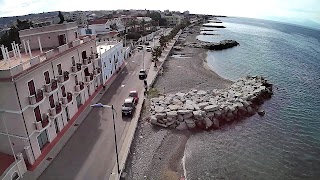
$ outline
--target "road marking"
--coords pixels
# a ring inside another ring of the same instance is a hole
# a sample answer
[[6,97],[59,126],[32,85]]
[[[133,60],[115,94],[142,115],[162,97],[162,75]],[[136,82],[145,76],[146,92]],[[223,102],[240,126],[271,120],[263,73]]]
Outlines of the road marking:
[[121,85],[121,87],[124,87],[126,85]]

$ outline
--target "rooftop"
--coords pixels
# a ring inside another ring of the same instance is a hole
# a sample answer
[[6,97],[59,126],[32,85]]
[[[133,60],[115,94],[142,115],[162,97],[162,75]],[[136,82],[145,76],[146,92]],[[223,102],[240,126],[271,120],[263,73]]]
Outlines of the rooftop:
[[5,172],[8,167],[10,167],[10,166],[14,161],[14,157],[10,155],[6,154],[0,152],[0,176]]
[[17,57],[14,57],[13,51],[9,51],[9,59],[7,60],[3,60],[5,59],[0,60],[0,79],[6,79],[11,77],[16,76],[36,65],[40,63],[58,56],[66,51],[67,51],[72,48],[85,43],[92,40],[96,36],[86,36],[81,39],[77,39],[68,44],[65,44],[55,48],[49,49],[43,49],[43,51],[41,54],[40,50],[32,50],[31,52],[32,56],[30,58],[30,55],[25,53],[21,53],[21,59],[17,54]]

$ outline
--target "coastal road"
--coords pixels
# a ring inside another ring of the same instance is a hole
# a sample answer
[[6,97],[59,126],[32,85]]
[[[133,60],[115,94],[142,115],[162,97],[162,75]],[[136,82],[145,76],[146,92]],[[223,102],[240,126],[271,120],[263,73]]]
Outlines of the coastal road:
[[[110,177],[109,176],[116,160],[112,118],[112,113],[110,109],[106,108],[93,108],[74,134],[56,157],[42,174],[38,180],[74,179],[87,180],[85,179],[95,180],[99,180]],[[126,65],[123,70],[118,76],[110,87],[106,92],[102,91],[104,94],[99,102],[105,104],[114,105],[117,115],[115,119],[118,144],[118,150],[120,150],[128,127],[130,123],[130,118],[122,118],[121,111],[121,107],[130,90],[134,90],[143,91],[143,82],[138,77],[139,70],[142,69],[142,51],[135,51],[134,55],[126,60]],[[144,56],[145,66],[147,70],[151,64],[150,60],[151,56],[151,52],[145,52]]]

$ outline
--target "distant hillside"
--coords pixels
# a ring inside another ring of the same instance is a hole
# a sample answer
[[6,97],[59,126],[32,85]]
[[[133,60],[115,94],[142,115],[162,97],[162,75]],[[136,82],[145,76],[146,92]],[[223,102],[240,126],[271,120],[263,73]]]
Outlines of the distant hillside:
[[5,17],[1,17],[0,20],[0,27],[4,27],[2,26],[7,25],[10,27],[13,23],[17,21],[17,19],[22,20],[30,20],[40,18],[44,18],[48,17],[57,16],[58,14],[58,12],[56,11],[52,12],[47,12],[36,14],[31,14],[20,16]]

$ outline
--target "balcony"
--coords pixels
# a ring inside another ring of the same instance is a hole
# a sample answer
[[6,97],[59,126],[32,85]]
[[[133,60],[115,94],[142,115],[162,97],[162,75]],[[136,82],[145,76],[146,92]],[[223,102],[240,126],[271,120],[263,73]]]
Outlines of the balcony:
[[56,79],[52,79],[50,83],[49,84],[45,84],[44,87],[45,94],[49,96],[54,93],[58,90],[58,81]]
[[99,57],[97,53],[93,53],[95,54],[91,54],[90,57],[93,62],[94,67],[99,67]]
[[36,131],[41,133],[43,131],[49,127],[50,125],[49,114],[43,114],[41,120],[42,121],[37,121],[35,122],[36,130]]
[[90,57],[86,59],[83,59],[83,64],[81,64],[85,67],[88,67],[93,64],[92,63],[91,57]]
[[66,107],[67,106],[72,102],[72,97],[73,99],[72,94],[73,93],[68,92],[65,96],[61,98],[62,106]]
[[71,74],[73,75],[77,75],[80,71],[81,73],[81,70],[82,68],[80,63],[75,64],[77,65],[71,67]]
[[64,71],[61,75],[58,75],[58,81],[59,85],[63,85],[67,82],[69,81],[70,77],[69,76],[69,72],[68,71]]
[[28,97],[29,103],[30,106],[32,107],[36,107],[40,105],[44,100],[45,98],[44,99],[43,87],[42,89],[38,89],[36,93],[37,94],[32,95]]
[[82,82],[80,82],[76,84],[75,89],[75,93],[81,93],[84,89],[84,83]]
[[101,73],[101,69],[100,68],[96,68],[96,70],[95,68],[93,72],[94,76],[99,76]]
[[85,82],[86,84],[90,84],[94,79],[94,75],[91,73],[88,74],[90,75],[86,75],[85,78]]
[[56,103],[55,107],[51,108],[50,107],[49,113],[49,117],[52,119],[54,119],[59,116],[62,112],[62,110],[61,103]]

